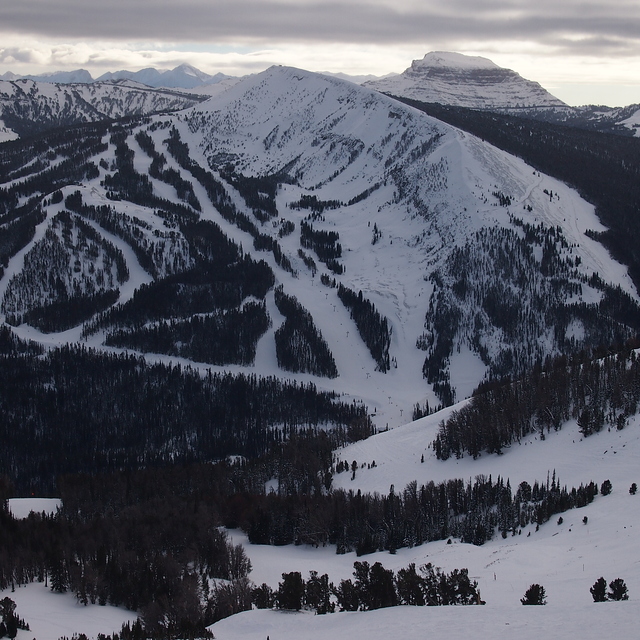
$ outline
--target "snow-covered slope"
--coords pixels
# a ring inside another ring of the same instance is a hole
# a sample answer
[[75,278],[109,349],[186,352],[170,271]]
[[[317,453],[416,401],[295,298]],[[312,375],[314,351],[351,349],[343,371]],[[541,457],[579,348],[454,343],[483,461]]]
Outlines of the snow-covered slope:
[[[244,543],[254,566],[250,576],[257,585],[265,582],[276,588],[283,572],[300,571],[305,579],[311,570],[326,572],[335,584],[352,577],[353,561],[381,562],[385,568],[397,570],[415,562],[416,567],[429,562],[448,571],[465,567],[477,582],[486,606],[427,608],[400,607],[364,613],[345,613],[317,616],[269,611],[252,611],[220,621],[211,628],[219,640],[252,638],[258,633],[288,640],[298,637],[303,627],[305,638],[328,639],[338,635],[381,639],[400,637],[411,640],[423,637],[427,627],[431,636],[458,639],[471,637],[536,639],[543,635],[556,638],[567,637],[598,638],[614,629],[618,637],[634,638],[640,618],[637,602],[640,592],[640,553],[637,546],[637,532],[640,525],[639,496],[629,494],[629,486],[638,479],[638,459],[640,455],[640,420],[636,417],[622,432],[603,432],[583,440],[575,423],[566,423],[559,432],[552,432],[544,442],[532,437],[501,455],[441,462],[430,456],[426,447],[444,413],[440,413],[339,450],[342,459],[377,463],[373,468],[359,468],[353,481],[349,472],[336,475],[333,483],[348,490],[388,493],[392,484],[399,493],[411,479],[419,481],[417,485],[459,478],[470,479],[480,475],[509,478],[513,487],[522,481],[543,481],[555,472],[563,487],[610,479],[614,488],[610,496],[597,496],[591,505],[563,513],[562,523],[555,517],[538,528],[530,524],[517,535],[502,540],[499,536],[481,546],[441,541],[387,553],[376,553],[359,558],[355,554],[335,555],[335,548],[286,547],[274,548],[249,545],[242,534],[234,534],[235,541]],[[589,589],[601,575],[609,582],[621,576],[629,588],[630,601],[593,604]],[[519,600],[533,583],[544,585],[549,603],[544,607],[523,607]]]
[[193,94],[186,94],[168,90],[151,89],[141,84],[125,82],[116,83],[110,82],[66,84],[54,82],[37,82],[26,79],[0,81],[0,118],[5,124],[4,139],[8,139],[6,131],[10,129],[17,135],[45,130],[53,127],[70,126],[76,124],[183,109],[199,102],[202,98]]
[[517,107],[563,107],[564,103],[550,94],[537,83],[523,78],[514,71],[500,67],[486,58],[449,52],[432,52],[425,55],[422,60],[416,60],[400,75],[365,83],[369,87],[382,92],[426,102],[431,102],[489,110],[513,109]]
[[[561,228],[570,252],[579,251],[583,273],[599,272],[605,280],[620,283],[626,291],[634,291],[623,268],[612,261],[602,247],[585,237],[584,230],[601,228],[591,207],[563,184],[534,171],[520,160],[379,94],[336,79],[289,68],[275,67],[257,76],[245,79],[219,97],[186,112],[182,136],[199,149],[210,167],[220,169],[231,164],[239,174],[254,176],[288,174],[296,184],[283,184],[277,197],[279,215],[298,226],[310,211],[290,209],[303,196],[343,203],[337,208],[324,211],[317,227],[339,233],[345,272],[338,280],[356,291],[360,290],[392,324],[393,335],[390,353],[396,363],[373,396],[400,398],[403,411],[410,411],[407,399],[419,389],[423,356],[414,346],[425,330],[425,315],[435,288],[430,276],[443,265],[453,249],[477,244],[476,233],[483,229],[510,228],[510,213],[529,224]],[[339,314],[334,291],[321,288],[297,255],[297,233],[280,241],[298,272],[294,280],[282,274],[283,285],[309,309],[338,359],[342,388],[347,388],[366,373],[365,389],[376,376],[368,356],[353,356],[359,352],[347,319]],[[469,351],[469,342],[460,334],[449,363],[459,398],[469,394],[487,367]],[[280,226],[264,225],[263,232],[277,236]],[[510,205],[500,206],[499,194],[508,194]],[[381,236],[374,242],[374,228]]]

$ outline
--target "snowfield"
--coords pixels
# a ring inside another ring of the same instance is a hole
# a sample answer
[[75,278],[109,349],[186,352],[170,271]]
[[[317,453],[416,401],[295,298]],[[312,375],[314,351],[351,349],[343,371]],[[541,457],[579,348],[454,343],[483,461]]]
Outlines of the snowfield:
[[69,638],[75,633],[84,633],[91,638],[96,638],[99,633],[108,634],[119,631],[124,623],[135,620],[137,616],[132,612],[117,607],[93,605],[82,606],[73,595],[53,593],[41,583],[33,583],[13,590],[0,591],[0,598],[9,597],[16,603],[16,614],[30,626],[30,631],[18,630],[17,640],[57,640],[63,636]]

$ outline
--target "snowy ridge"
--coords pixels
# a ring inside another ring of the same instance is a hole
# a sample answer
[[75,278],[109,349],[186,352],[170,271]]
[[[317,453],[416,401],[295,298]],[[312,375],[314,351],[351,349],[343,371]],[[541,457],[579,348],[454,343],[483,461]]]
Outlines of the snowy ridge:
[[[37,82],[26,79],[11,80],[0,80],[0,117],[6,122],[10,120],[14,136],[55,127],[90,122],[182,109],[193,105],[203,100],[199,95],[184,94],[168,90],[151,89],[143,85],[128,82],[118,83],[106,82],[66,84],[50,82]],[[8,127],[4,128],[4,140],[10,135]]]

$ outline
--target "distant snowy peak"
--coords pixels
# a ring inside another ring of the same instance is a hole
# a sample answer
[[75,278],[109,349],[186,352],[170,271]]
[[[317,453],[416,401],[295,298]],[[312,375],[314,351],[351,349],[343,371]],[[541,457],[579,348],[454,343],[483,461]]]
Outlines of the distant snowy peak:
[[0,76],[0,80],[13,81],[21,78],[41,82],[57,84],[65,84],[94,83],[129,80],[154,88],[187,89],[215,84],[230,77],[221,73],[210,75],[188,64],[183,64],[173,69],[158,69],[149,67],[135,72],[124,70],[106,73],[94,80],[90,73],[83,69],[68,71],[58,71],[36,75],[23,76],[8,72]]
[[89,83],[94,82],[91,75],[87,70],[81,69],[71,71],[59,71],[37,75],[33,75],[25,76],[25,78],[38,82],[59,83],[65,84],[78,83]]
[[417,100],[480,109],[511,109],[521,107],[566,107],[565,103],[556,98],[535,82],[522,78],[517,72],[500,67],[486,58],[447,52],[432,52],[425,55],[423,59],[414,61],[402,74],[364,84],[368,87],[386,93]]
[[458,69],[462,70],[467,69],[477,70],[482,69],[488,69],[495,70],[501,68],[490,60],[486,58],[478,56],[469,56],[454,52],[430,52],[424,56],[423,60],[414,60],[410,68],[415,71],[428,68],[437,68]]

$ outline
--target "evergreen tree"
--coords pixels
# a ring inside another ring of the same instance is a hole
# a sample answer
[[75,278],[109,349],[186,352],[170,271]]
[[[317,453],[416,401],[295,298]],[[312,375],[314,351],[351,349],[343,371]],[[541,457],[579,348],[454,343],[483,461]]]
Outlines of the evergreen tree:
[[612,483],[608,479],[603,482],[601,486],[600,491],[603,496],[606,496],[610,494],[612,490]]
[[342,579],[338,588],[335,588],[333,592],[337,599],[341,611],[357,611],[360,605],[360,601],[358,591],[351,579]]
[[626,585],[623,579],[618,578],[609,583],[608,599],[616,601],[628,600],[628,590]]
[[285,609],[299,611],[302,607],[305,591],[305,585],[300,572],[282,573],[283,581],[279,583],[277,598],[277,604],[279,609]]
[[604,577],[600,577],[594,584],[590,589],[594,602],[603,602],[607,600],[607,595],[606,590],[607,586]]
[[310,571],[310,577],[306,584],[306,588],[305,601],[307,606],[315,610],[317,614],[321,614],[332,613],[335,609],[335,604],[330,600],[333,585],[329,583],[328,575],[326,573],[319,577],[317,571]]
[[375,609],[396,606],[398,603],[398,598],[395,586],[394,575],[393,570],[384,568],[380,562],[376,562],[371,566],[369,587],[370,593],[369,609]]
[[411,563],[407,568],[401,568],[397,574],[397,588],[398,596],[402,604],[417,606],[425,606],[425,600],[422,588],[422,578],[416,573],[415,563]]
[[527,590],[523,598],[521,598],[521,603],[524,605],[546,605],[546,596],[544,587],[538,584],[532,584]]
[[264,583],[262,585],[253,589],[251,595],[253,604],[255,604],[257,609],[268,609],[272,607],[274,603],[274,596],[273,591],[270,586]]

